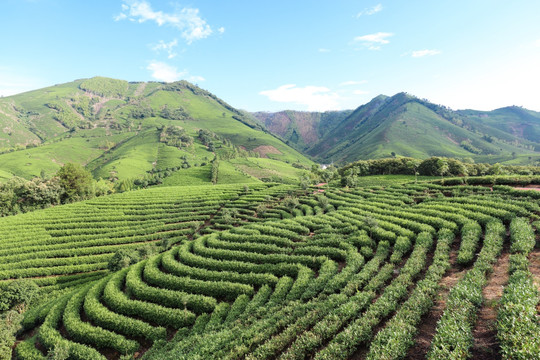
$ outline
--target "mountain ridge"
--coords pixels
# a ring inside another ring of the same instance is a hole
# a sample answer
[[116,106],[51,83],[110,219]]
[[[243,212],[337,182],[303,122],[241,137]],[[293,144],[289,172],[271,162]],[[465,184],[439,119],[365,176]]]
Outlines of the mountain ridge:
[[[30,178],[43,174],[51,176],[66,162],[75,162],[90,166],[94,176],[118,180],[143,177],[153,171],[206,166],[216,157],[232,163],[236,157],[258,157],[287,164],[291,169],[291,174],[298,175],[291,164],[297,163],[308,168],[312,162],[296,150],[290,147],[247,114],[233,107],[215,95],[186,81],[170,83],[156,82],[132,82],[102,77],[92,77],[19,94],[0,99],[0,158],[2,177],[7,178],[14,175]],[[245,171],[253,172],[261,166],[255,164],[229,167],[223,163],[223,168],[229,168],[239,176],[251,180],[253,176]],[[259,175],[259,179],[270,175]]]
[[[364,159],[398,156],[410,156],[422,158],[437,156],[468,158],[484,162],[505,162],[517,164],[527,164],[540,160],[540,113],[514,106],[500,108],[490,111],[464,110],[453,110],[443,105],[438,105],[404,92],[392,96],[380,95],[355,109],[325,132],[321,138],[305,147],[303,151],[319,162],[328,163],[332,162],[343,163]],[[265,123],[268,130],[275,131],[275,126]],[[318,113],[312,113],[313,118]],[[265,117],[272,117],[271,113]]]

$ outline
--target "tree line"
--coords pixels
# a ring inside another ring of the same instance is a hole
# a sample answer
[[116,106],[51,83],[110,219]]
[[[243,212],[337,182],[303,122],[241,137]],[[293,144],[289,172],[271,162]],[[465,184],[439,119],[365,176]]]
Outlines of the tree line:
[[14,177],[10,179],[5,183],[0,184],[0,216],[6,216],[46,208],[55,205],[59,205],[92,198],[96,196],[111,194],[113,191],[113,184],[105,180],[94,180],[90,172],[78,164],[66,163],[52,178],[41,177],[37,177],[31,180],[27,180],[20,177]]

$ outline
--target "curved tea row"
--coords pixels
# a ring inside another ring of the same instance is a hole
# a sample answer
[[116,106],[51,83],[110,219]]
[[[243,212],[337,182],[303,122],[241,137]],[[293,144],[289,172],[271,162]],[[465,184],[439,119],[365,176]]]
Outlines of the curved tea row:
[[[229,202],[209,221],[216,227],[209,227],[206,235],[184,241],[170,250],[74,290],[53,303],[29,310],[25,320],[25,328],[39,327],[36,337],[23,342],[16,348],[20,359],[45,358],[44,350],[52,351],[60,345],[67,349],[71,358],[117,358],[122,354],[145,353],[147,359],[211,358],[246,359],[343,359],[360,353],[370,359],[406,357],[422,318],[430,309],[439,291],[439,282],[449,267],[451,247],[458,234],[460,240],[457,261],[469,270],[451,293],[451,301],[437,329],[429,358],[437,358],[439,348],[462,348],[464,355],[470,347],[472,334],[466,332],[458,339],[447,335],[445,323],[466,314],[463,324],[471,329],[474,324],[465,320],[473,318],[482,302],[482,290],[488,269],[501,251],[506,226],[517,217],[528,217],[540,207],[527,199],[512,197],[503,189],[470,188],[465,198],[463,188],[434,185],[411,185],[398,187],[344,190],[331,189],[298,197],[294,207],[268,201],[267,196],[253,193]],[[461,298],[465,293],[459,287],[475,287],[474,298]],[[467,303],[466,312],[458,305]],[[260,212],[261,202],[267,207]]]

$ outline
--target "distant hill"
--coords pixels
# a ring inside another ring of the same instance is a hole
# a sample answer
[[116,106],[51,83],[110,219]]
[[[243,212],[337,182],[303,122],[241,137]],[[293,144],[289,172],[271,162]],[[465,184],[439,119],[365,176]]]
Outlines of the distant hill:
[[[269,161],[276,161],[290,168],[285,176],[296,177],[303,167],[309,167],[312,162],[268,131],[249,115],[234,108],[216,96],[186,81],[171,83],[149,82],[131,82],[101,77],[95,77],[90,79],[82,79],[0,99],[0,178],[7,178],[14,175],[30,178],[41,174],[52,175],[66,162],[77,162],[87,166],[96,177],[123,179],[140,177],[152,171],[183,171],[195,173],[206,181],[206,172],[211,171],[208,165],[216,153],[222,161],[230,162],[237,158],[252,158],[256,156]],[[235,172],[226,178],[249,181],[259,181],[251,173],[259,173],[260,165],[254,161],[252,168],[244,163],[240,166],[223,166],[224,176],[227,171]],[[194,171],[189,168],[202,166],[202,170]],[[272,173],[278,177],[283,174]],[[176,184],[183,182],[177,179]]]
[[[305,147],[298,147],[320,163],[345,163],[357,160],[398,156],[425,158],[432,156],[441,156],[463,158],[471,158],[477,161],[493,163],[502,162],[513,164],[530,164],[540,160],[540,113],[517,107],[509,107],[487,112],[468,110],[454,111],[444,106],[434,104],[406,93],[399,93],[391,97],[380,95],[353,111],[340,113],[334,116],[317,138],[315,142],[305,143]],[[253,113],[272,131],[291,143],[291,129],[295,123],[291,119],[297,119],[295,112],[286,111],[277,113]],[[320,113],[302,113],[308,118],[304,123],[311,121],[312,126],[304,124],[303,128],[318,129]]]
[[290,110],[273,113],[269,112],[256,112],[251,114],[265,126],[268,130],[282,138],[287,144],[301,151],[304,151],[315,143],[330,130],[332,129],[344,119],[352,113],[352,110],[319,112],[313,112],[293,111]]

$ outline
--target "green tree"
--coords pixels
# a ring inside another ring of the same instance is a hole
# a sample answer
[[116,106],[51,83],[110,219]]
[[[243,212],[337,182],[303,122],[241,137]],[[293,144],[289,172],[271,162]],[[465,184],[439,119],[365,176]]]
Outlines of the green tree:
[[438,159],[436,164],[437,166],[437,171],[441,176],[442,179],[447,172],[448,172],[449,168],[448,162],[445,159],[441,158],[439,159]]
[[10,310],[13,307],[22,308],[26,307],[39,293],[39,288],[34,281],[27,279],[19,279],[11,282],[4,288],[0,290],[0,311]]
[[421,163],[421,161],[417,159],[412,159],[407,162],[407,167],[413,171],[415,176],[415,183],[417,183],[418,169]]
[[69,202],[91,198],[94,195],[93,190],[93,185],[94,181],[91,174],[79,164],[67,163],[56,174],[60,180],[60,184],[64,190],[63,198],[63,202]]
[[300,204],[298,198],[297,198],[293,196],[288,196],[284,198],[283,203],[284,206],[289,209],[290,212],[292,213],[294,209],[298,207]]

